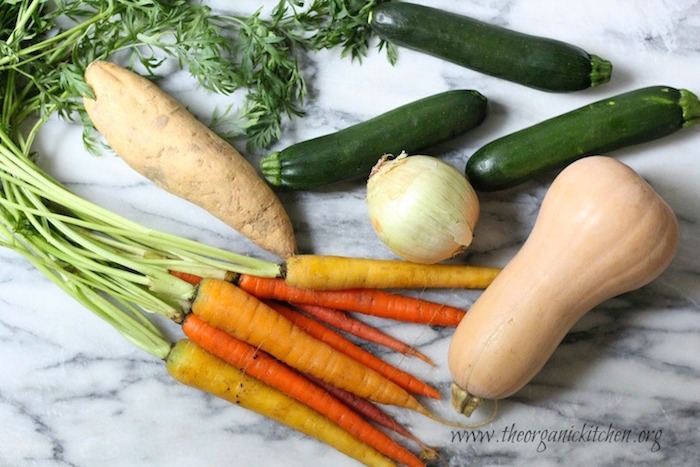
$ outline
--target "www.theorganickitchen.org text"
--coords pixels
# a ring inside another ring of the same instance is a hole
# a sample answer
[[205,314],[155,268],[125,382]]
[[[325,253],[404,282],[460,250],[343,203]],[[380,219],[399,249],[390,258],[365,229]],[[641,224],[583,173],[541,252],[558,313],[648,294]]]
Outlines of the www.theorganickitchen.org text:
[[481,430],[456,430],[451,433],[451,443],[463,443],[470,444],[491,443],[534,444],[537,452],[543,452],[555,444],[582,444],[586,443],[609,444],[635,444],[646,445],[651,452],[657,452],[661,450],[662,429],[625,429],[616,428],[613,424],[603,427],[586,423],[579,424],[560,429],[521,429],[514,423],[501,429]]

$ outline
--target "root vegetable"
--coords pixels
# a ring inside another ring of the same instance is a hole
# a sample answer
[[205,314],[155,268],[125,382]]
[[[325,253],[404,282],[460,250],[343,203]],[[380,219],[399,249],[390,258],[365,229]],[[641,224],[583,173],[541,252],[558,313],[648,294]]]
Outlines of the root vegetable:
[[365,420],[350,407],[344,404],[324,388],[320,387],[300,374],[268,354],[209,325],[194,314],[189,314],[183,324],[183,330],[192,343],[209,353],[250,376],[313,409],[379,452],[408,466],[423,467],[423,463],[409,451]]
[[257,298],[283,301],[298,304],[308,304],[321,306],[401,321],[440,326],[456,326],[466,313],[457,307],[374,289],[314,290],[301,288],[289,285],[284,279],[271,279],[243,274],[236,279],[236,284],[242,289]]
[[399,386],[365,365],[312,336],[270,307],[229,282],[213,279],[205,279],[198,285],[197,294],[192,303],[192,312],[208,324],[217,328],[268,353],[300,371],[311,375],[361,396],[380,403],[405,407],[423,413],[427,411],[413,396]]
[[98,61],[88,67],[85,77],[95,94],[95,99],[85,98],[85,108],[94,125],[117,154],[135,170],[169,192],[197,204],[241,233],[263,248],[283,258],[287,258],[296,252],[296,243],[291,222],[280,200],[247,160],[229,144],[200,122],[179,103],[145,78],[113,63]]
[[390,250],[402,259],[416,263],[435,264],[459,255],[472,244],[473,232],[479,217],[480,207],[477,195],[467,179],[451,165],[435,157],[424,155],[409,155],[403,153],[396,157],[384,155],[374,167],[368,180],[366,202],[371,223],[377,235]]
[[390,289],[415,288],[419,289],[436,288],[465,288],[482,289],[487,287],[501,270],[495,267],[442,263],[426,265],[400,260],[381,259],[305,254],[288,258],[282,266],[284,278],[289,285],[303,289],[337,290],[361,288]]
[[171,376],[182,383],[206,392],[275,420],[321,441],[365,465],[388,466],[395,465],[392,461],[319,413],[294,399],[252,377],[202,349],[184,338],[175,345],[166,360],[167,369]]
[[411,374],[381,359],[319,322],[296,311],[282,303],[271,301],[265,303],[311,336],[359,362],[378,373],[407,391],[411,393],[436,399],[440,399],[441,395],[439,391]]

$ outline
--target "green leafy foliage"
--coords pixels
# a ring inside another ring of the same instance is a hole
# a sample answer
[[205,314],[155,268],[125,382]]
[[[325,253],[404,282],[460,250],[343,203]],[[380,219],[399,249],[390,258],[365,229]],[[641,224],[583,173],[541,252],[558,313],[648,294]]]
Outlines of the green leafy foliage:
[[[372,6],[384,0],[280,0],[270,12],[260,10],[251,15],[220,15],[204,5],[183,0],[143,0],[125,1],[103,0],[15,0],[3,2],[0,8],[0,83],[7,99],[8,92],[14,95],[13,102],[23,101],[23,110],[9,105],[4,110],[16,113],[3,119],[13,126],[31,113],[57,112],[64,118],[75,118],[83,113],[80,97],[91,94],[83,79],[84,69],[94,60],[118,60],[152,79],[158,79],[160,66],[174,59],[180,68],[187,69],[203,88],[218,93],[229,94],[242,89],[246,95],[245,103],[236,117],[238,132],[245,135],[250,147],[266,147],[280,137],[282,118],[302,116],[307,89],[301,63],[303,54],[324,49],[340,48],[344,56],[359,60],[368,53],[371,37],[368,20]],[[85,139],[89,148],[96,148],[88,119],[80,117],[87,126]],[[7,73],[15,71],[12,83],[8,83]],[[389,58],[393,60],[395,56],[390,49]]]

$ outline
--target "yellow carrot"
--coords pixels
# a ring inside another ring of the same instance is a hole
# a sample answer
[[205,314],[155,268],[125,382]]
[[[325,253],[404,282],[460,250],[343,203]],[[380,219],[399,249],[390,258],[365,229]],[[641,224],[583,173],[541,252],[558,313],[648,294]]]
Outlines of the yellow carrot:
[[409,467],[425,467],[419,458],[375,427],[324,389],[313,383],[306,377],[264,352],[208,324],[193,314],[189,314],[182,326],[186,336],[199,347],[249,375],[291,397],[325,416],[363,442],[373,447],[386,456]]
[[487,287],[502,269],[496,267],[476,266],[443,263],[428,265],[399,260],[390,260],[321,255],[297,255],[286,259],[283,268],[286,282],[299,288],[333,290],[341,289],[372,288],[458,288],[483,289]]
[[262,383],[200,348],[184,338],[174,346],[166,360],[166,367],[171,376],[181,383],[194,387],[273,419],[305,434],[311,436],[366,465],[383,466],[394,466],[393,462],[371,447],[361,442],[322,415],[279,391]]

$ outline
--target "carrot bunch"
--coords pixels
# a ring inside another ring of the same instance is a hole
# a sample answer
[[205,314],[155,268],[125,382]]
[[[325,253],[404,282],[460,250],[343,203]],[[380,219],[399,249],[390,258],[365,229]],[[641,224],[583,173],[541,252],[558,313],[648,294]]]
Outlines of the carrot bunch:
[[[429,358],[402,342],[355,318],[348,312],[358,312],[406,322],[450,326],[456,325],[465,312],[457,308],[374,289],[328,290],[308,290],[289,285],[283,279],[265,278],[243,274],[224,280],[171,271],[174,276],[197,286],[190,310],[181,326],[190,343],[216,358],[323,416],[372,450],[400,464],[415,466],[423,465],[421,458],[382,431],[377,424],[418,445],[422,457],[436,457],[434,452],[376,405],[389,405],[409,409],[445,423],[429,411],[417,398],[441,399],[440,391],[411,374],[384,361],[344,336],[338,331],[352,331],[356,336],[435,365]],[[209,390],[191,378],[186,383]],[[170,372],[179,379],[177,372]]]

